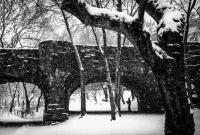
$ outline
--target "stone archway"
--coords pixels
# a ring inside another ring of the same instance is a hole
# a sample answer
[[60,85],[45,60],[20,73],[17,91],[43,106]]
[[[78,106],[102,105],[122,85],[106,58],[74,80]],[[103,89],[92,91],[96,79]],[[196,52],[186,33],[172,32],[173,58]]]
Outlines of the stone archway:
[[[121,76],[121,85],[132,91],[136,97],[138,102],[138,112],[142,113],[146,112],[152,112],[159,113],[164,111],[163,109],[162,102],[160,96],[159,90],[157,85],[156,82],[154,88],[149,88],[148,84],[147,84],[143,82],[145,80],[139,80],[133,75],[134,76],[128,75],[130,76]],[[87,78],[86,85],[91,83],[106,82],[106,76],[104,71],[104,73],[100,72],[96,72],[96,75],[91,77],[92,78]],[[79,88],[80,88],[79,78],[78,78],[74,80],[73,88],[70,88],[70,95],[72,95],[74,91],[75,91]],[[111,75],[112,79],[113,84],[114,82],[114,74]]]
[[[44,96],[45,97],[47,97],[48,90],[49,88],[48,83],[46,79],[46,75],[44,73],[41,69],[39,62],[39,53],[38,49],[0,49],[0,84],[10,83],[17,82],[22,82],[29,83],[35,85],[40,89]],[[47,98],[43,98],[45,99],[45,113],[47,109],[48,100]]]
[[[39,44],[39,49],[0,49],[1,58],[0,61],[0,83],[16,81],[21,81],[28,82],[32,83],[36,85],[44,92],[45,102],[45,106],[44,121],[62,121],[68,119],[68,105],[69,97],[72,92],[79,87],[79,78],[80,78],[79,74],[78,65],[75,59],[75,55],[72,46],[69,42],[59,41],[44,41]],[[146,79],[137,77],[142,76],[142,74],[137,65],[144,66],[142,60],[137,62],[132,58],[139,59],[139,56],[135,56],[135,48],[131,47],[123,47],[122,52],[122,85],[130,89],[138,89],[138,99],[142,99],[142,96],[148,87],[142,87],[149,82],[143,83]],[[105,81],[105,77],[104,66],[103,60],[96,46],[78,46],[79,52],[84,65],[85,71],[86,83],[94,81]],[[114,80],[115,64],[115,55],[116,47],[109,47],[109,61],[111,69],[112,77]],[[146,77],[153,75],[149,72]],[[143,103],[143,100],[139,101]],[[139,92],[142,90],[144,92]],[[142,111],[147,111],[143,109]]]
[[[67,114],[69,105],[69,97],[74,91],[80,87],[80,80],[78,65],[75,59],[75,55],[71,44],[67,42],[55,41],[46,41],[39,44],[40,50],[39,48],[40,54],[40,62],[42,69],[48,77],[47,78],[50,88],[51,88],[48,93],[48,97],[52,103],[49,103],[47,108],[47,113],[54,117],[49,118],[51,119],[58,120],[63,120],[65,116],[60,114]],[[140,71],[136,73],[137,69],[133,56],[135,52],[135,48],[128,48],[124,47],[122,50],[122,60],[123,66],[121,84],[130,89],[138,90],[137,98],[142,100],[139,100],[142,106],[151,101],[145,100],[143,99],[147,98],[142,96],[148,88],[147,84],[148,82],[143,83],[145,79],[139,78],[137,77],[141,76]],[[79,54],[80,52],[82,62],[85,69],[85,83],[102,82],[106,80],[105,78],[104,65],[103,60],[97,47],[93,46],[78,46]],[[109,53],[110,57],[109,61],[111,69],[112,77],[114,79],[115,66],[115,62],[114,60],[116,48],[114,47],[109,47]],[[151,111],[141,107],[140,111],[144,112]],[[154,78],[153,73],[148,73],[146,77],[150,76]],[[143,63],[141,61],[140,65],[141,67]],[[157,85],[155,80],[154,84]],[[138,56],[135,58],[138,59]],[[156,104],[152,103],[151,105]],[[63,108],[63,113],[61,113],[62,111]],[[53,110],[55,111],[48,111]],[[59,116],[60,118],[56,117]]]

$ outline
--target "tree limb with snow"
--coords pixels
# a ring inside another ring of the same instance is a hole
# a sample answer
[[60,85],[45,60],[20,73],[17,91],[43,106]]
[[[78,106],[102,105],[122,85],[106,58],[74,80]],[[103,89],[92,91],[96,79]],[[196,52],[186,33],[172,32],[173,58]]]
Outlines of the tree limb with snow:
[[[84,24],[107,29],[114,31],[119,32],[127,36],[127,37],[132,43],[136,43],[140,51],[144,58],[148,63],[149,65],[154,66],[154,61],[158,59],[166,59],[171,58],[165,50],[163,50],[156,45],[151,42],[150,35],[147,31],[143,30],[142,23],[139,19],[137,15],[133,17],[126,14],[126,13],[108,10],[108,9],[94,7],[90,5],[83,1],[75,0],[72,1],[68,0],[64,0],[63,2],[63,6],[62,8],[77,17]],[[181,13],[180,13],[171,7],[169,5],[170,9],[164,9],[165,6],[169,6],[167,4],[165,5],[157,2],[147,2],[147,6],[145,7],[147,10],[149,14],[151,14],[155,11],[158,15],[159,17],[155,16],[154,18],[159,24],[158,32],[160,36],[158,37],[164,37],[161,35],[165,35],[165,33],[169,32],[178,33],[177,36],[180,32],[184,32],[177,29],[180,27],[181,23]],[[158,7],[154,9],[150,8],[149,7],[153,4]],[[165,13],[162,17],[160,12],[161,8]],[[173,20],[177,15],[178,13],[179,17],[179,18],[175,20]],[[170,16],[170,18],[166,19],[167,16]],[[175,11],[173,13],[169,12],[171,11]],[[157,53],[159,52],[164,52],[162,53]],[[169,25],[172,24],[173,22],[173,25]],[[162,38],[159,39],[162,40]]]
[[[113,11],[106,9],[94,7],[88,4],[83,0],[63,0],[62,5],[62,9],[63,9],[75,16],[84,24],[107,29],[121,33],[125,35],[132,43],[136,45],[139,50],[141,55],[152,69],[155,76],[158,82],[160,90],[164,103],[166,113],[165,132],[166,135],[192,135],[194,132],[194,120],[190,113],[190,109],[188,104],[187,99],[185,88],[184,63],[184,46],[183,42],[184,22],[184,17],[182,13],[165,0],[136,0],[137,4],[146,3],[141,5],[145,7],[140,7],[138,11],[138,15],[132,17],[122,12]],[[143,20],[141,16],[143,9],[158,23],[157,33],[158,41],[157,43],[153,43],[150,38],[150,34],[143,29]]]

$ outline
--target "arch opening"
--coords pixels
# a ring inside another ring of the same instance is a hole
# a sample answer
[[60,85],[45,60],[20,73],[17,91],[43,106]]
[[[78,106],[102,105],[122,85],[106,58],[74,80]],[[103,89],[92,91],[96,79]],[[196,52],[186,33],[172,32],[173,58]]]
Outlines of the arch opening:
[[8,83],[1,84],[0,87],[0,117],[1,117],[0,121],[26,121],[43,121],[43,116],[45,104],[45,100],[44,98],[43,91],[36,85],[31,83],[23,82],[6,82]]
[[[162,99],[160,93],[157,82],[150,69],[145,75],[125,74],[122,75],[120,81],[121,79],[121,85],[132,91],[137,99],[138,111],[140,113],[163,113],[164,111]],[[106,81],[106,77],[105,74],[99,74],[96,76],[92,76],[91,78],[87,79],[86,84],[105,82]],[[75,86],[70,90],[70,94],[74,94],[72,93],[77,90],[80,86],[80,84],[78,80],[74,81],[76,85],[72,85]],[[114,74],[111,74],[112,80],[113,83],[114,81]]]
[[[110,111],[110,107],[109,96],[108,90],[106,86],[106,82],[99,82],[95,83],[90,83],[86,85],[86,108],[87,112],[108,112]],[[121,110],[123,112],[137,112],[138,110],[138,101],[136,92],[133,90],[131,90],[122,85],[121,86],[121,96],[120,100]],[[81,101],[80,96],[81,92],[79,87],[78,89],[74,91],[70,97],[69,102],[69,111],[74,112],[79,112],[81,107]],[[114,84],[112,84],[113,89],[114,91]]]

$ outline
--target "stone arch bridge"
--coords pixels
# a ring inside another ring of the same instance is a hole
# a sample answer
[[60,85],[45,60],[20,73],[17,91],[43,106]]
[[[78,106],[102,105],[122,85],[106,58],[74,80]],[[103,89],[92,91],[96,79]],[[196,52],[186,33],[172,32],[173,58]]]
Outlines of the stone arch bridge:
[[[45,100],[45,104],[44,121],[60,121],[64,120],[68,118],[69,102],[69,97],[76,89],[80,87],[79,74],[78,63],[77,65],[75,54],[70,43],[62,41],[44,41],[39,44],[39,49],[0,49],[0,84],[11,82],[26,82],[34,84],[38,86],[42,91],[44,95]],[[160,108],[160,101],[158,89],[156,88],[157,84],[151,71],[145,64],[134,47],[122,47],[121,70],[121,84],[134,92],[138,100],[138,108],[140,112],[151,111]],[[103,60],[97,46],[78,46],[78,48],[85,71],[85,83],[101,82],[106,81],[106,78]],[[116,47],[109,47],[108,50],[109,56],[108,56],[111,72],[112,79],[114,80],[115,66],[115,57]],[[155,89],[148,88],[150,83]]]

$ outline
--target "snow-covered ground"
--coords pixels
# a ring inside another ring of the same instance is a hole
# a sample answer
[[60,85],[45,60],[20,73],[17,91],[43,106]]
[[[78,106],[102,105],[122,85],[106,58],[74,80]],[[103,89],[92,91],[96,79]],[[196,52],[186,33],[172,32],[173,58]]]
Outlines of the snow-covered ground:
[[26,114],[24,117],[26,118],[22,118],[19,116],[13,114],[15,113],[4,112],[3,116],[1,113],[0,118],[0,122],[8,122],[6,123],[13,122],[21,122],[36,121],[43,121],[43,108],[40,108],[38,112],[34,111],[34,114]]
[[[97,90],[95,91],[87,91],[88,97],[87,95],[86,102],[86,110],[89,111],[110,111],[110,101],[106,102],[102,100],[106,98],[105,97],[103,91],[104,90]],[[72,111],[80,111],[81,106],[80,97],[80,90],[78,90],[74,92],[75,93],[71,95],[70,99],[69,110]],[[138,109],[137,99],[135,97],[133,101],[131,99],[131,110],[133,111],[137,111]],[[128,98],[132,99],[131,92],[129,91],[124,91],[123,96],[125,102],[128,101]],[[128,105],[127,103],[123,104],[121,101],[121,110],[124,111],[128,111]]]
[[[97,90],[95,91],[87,91],[88,96],[86,101],[87,101],[86,105],[88,113],[90,111],[96,112],[99,111],[110,111],[110,102],[108,101],[106,102],[102,100],[105,99],[104,95],[103,90]],[[31,114],[25,115],[25,118],[20,118],[19,116],[15,116],[14,113],[12,114],[4,112],[4,115],[0,115],[0,122],[18,122],[37,121],[42,121],[44,108],[40,108],[38,112],[34,111],[33,110],[33,114]],[[70,98],[70,102],[69,107],[70,111],[80,111],[81,106],[80,97],[80,90],[77,90]],[[131,101],[131,110],[133,111],[137,111],[138,109],[137,100],[135,97],[133,101]],[[128,98],[132,99],[131,92],[129,91],[124,91],[123,96],[125,103],[128,99]],[[123,104],[121,101],[121,110],[124,111],[128,111],[128,105],[127,103]],[[17,109],[19,108],[14,108]]]
[[22,122],[29,121],[26,119],[24,119],[14,115],[6,114],[8,115],[1,116],[0,118],[0,122],[14,122],[12,121]]
[[[28,126],[4,127],[0,127],[0,135],[164,135],[164,122],[165,118],[163,114],[137,114],[122,114],[122,117],[117,117],[117,121],[110,121],[110,114],[88,114],[82,118],[76,114],[70,115],[70,119],[62,123],[56,125],[44,126]],[[87,92],[87,111],[110,111],[110,106],[109,102],[103,101],[104,97],[104,94],[102,90],[97,91],[91,91]],[[80,111],[80,91],[76,91],[70,98],[70,111]],[[5,115],[2,117],[0,117],[0,122],[4,121],[9,122],[15,121],[20,122],[25,122],[31,120],[30,116],[28,116],[28,119],[23,119],[16,116],[10,115]],[[196,130],[195,135],[200,135],[200,110],[194,110],[195,127]],[[125,102],[129,99],[128,98],[132,99],[130,91],[124,91],[123,95]],[[132,101],[131,106],[132,111],[137,111],[137,99]],[[127,103],[121,103],[122,109],[123,111],[127,111],[128,107]],[[42,115],[42,109],[34,116],[40,118]]]
[[[82,118],[81,118],[77,115],[70,116],[70,118],[68,121],[61,123],[57,125],[43,126],[33,126],[11,127],[0,127],[0,135],[164,135],[164,115],[154,114],[156,115],[150,114],[123,114],[121,118],[117,117],[117,121],[110,121],[110,115],[106,114],[89,114]],[[195,110],[194,113],[195,122],[196,130],[195,135],[199,135],[200,133],[200,110]]]

